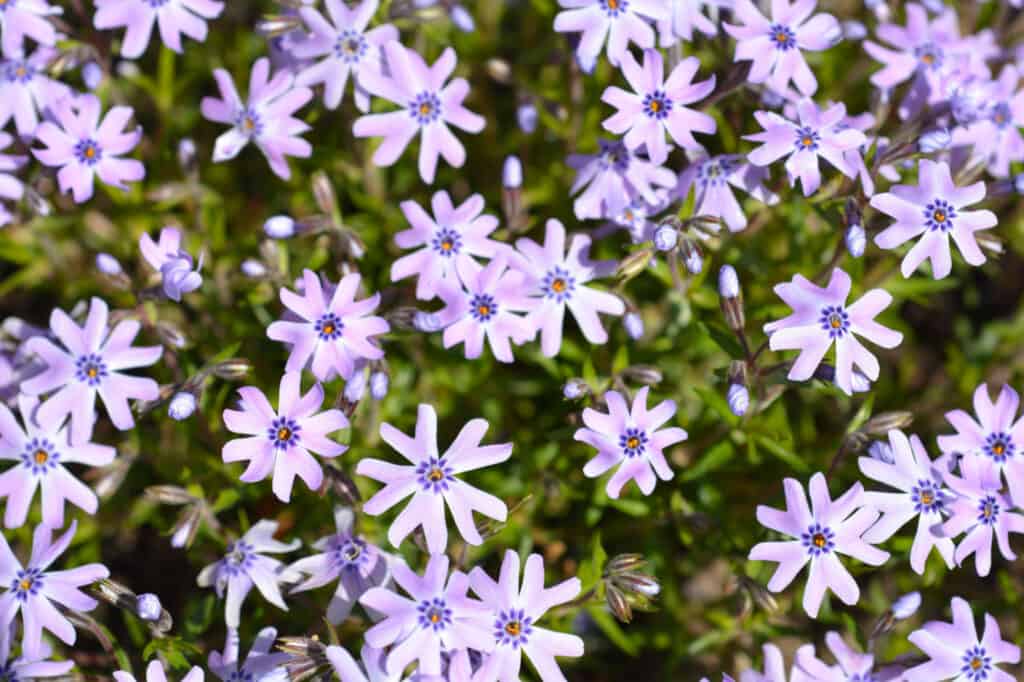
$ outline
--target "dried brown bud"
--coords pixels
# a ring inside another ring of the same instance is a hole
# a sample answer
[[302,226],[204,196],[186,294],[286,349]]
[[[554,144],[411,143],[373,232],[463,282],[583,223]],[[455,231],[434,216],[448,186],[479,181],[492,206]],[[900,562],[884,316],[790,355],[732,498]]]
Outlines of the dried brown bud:
[[301,28],[302,24],[301,18],[297,14],[293,15],[267,15],[257,21],[256,27],[256,31],[260,34],[268,38],[272,38],[279,37]]
[[200,499],[189,493],[183,488],[171,485],[158,485],[148,487],[143,491],[147,498],[159,504],[175,505],[190,504],[195,502]]
[[326,173],[322,170],[317,170],[312,177],[312,189],[316,203],[321,212],[332,217],[337,214],[338,208],[336,193],[330,180]]
[[908,411],[892,411],[882,413],[873,417],[861,427],[860,431],[867,434],[877,436],[886,436],[890,430],[907,428],[913,421],[913,414]]
[[625,281],[637,276],[647,268],[654,254],[654,247],[645,247],[632,252],[628,255],[620,262],[615,274],[618,279]]
[[243,358],[232,358],[221,362],[213,366],[210,370],[216,377],[227,380],[237,380],[244,379],[252,370],[252,366],[250,362]]
[[657,367],[650,365],[633,365],[625,369],[620,373],[622,377],[639,383],[653,386],[659,384],[664,378],[662,371]]
[[605,570],[608,575],[612,575],[642,568],[648,563],[641,554],[635,553],[618,554],[608,561],[606,565]]
[[631,622],[632,618],[632,609],[623,592],[612,584],[605,584],[606,601],[614,616],[620,621],[627,624]]

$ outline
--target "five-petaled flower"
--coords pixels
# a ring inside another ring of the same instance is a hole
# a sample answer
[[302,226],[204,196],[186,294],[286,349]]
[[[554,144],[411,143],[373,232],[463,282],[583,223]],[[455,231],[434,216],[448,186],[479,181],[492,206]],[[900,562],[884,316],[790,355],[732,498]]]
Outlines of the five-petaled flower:
[[676,183],[676,176],[672,171],[630,152],[622,141],[599,140],[599,151],[594,154],[571,154],[566,163],[577,172],[571,191],[572,196],[578,194],[573,206],[575,215],[579,220],[604,218],[617,219],[639,198],[651,205],[660,204],[658,188],[672,188]]
[[63,8],[51,4],[46,0],[5,0],[0,7],[0,44],[5,55],[12,55],[22,52],[26,36],[41,45],[52,46],[56,44],[58,35],[56,28],[46,17],[63,14]]
[[[166,673],[160,660],[153,660],[148,665],[145,672],[145,682],[168,682]],[[185,676],[181,678],[181,682],[203,682],[204,678],[204,671],[198,666],[193,666]],[[116,682],[136,682],[134,675],[125,671],[117,671],[112,674]]]
[[680,174],[675,192],[678,199],[686,201],[692,187],[694,194],[694,215],[719,217],[731,232],[742,231],[747,225],[747,219],[734,193],[733,188],[742,190],[762,203],[771,206],[779,202],[779,196],[765,187],[764,183],[768,176],[767,168],[751,164],[741,155],[720,155],[700,158],[687,165]]
[[182,236],[180,231],[173,227],[166,227],[161,230],[157,243],[147,234],[143,234],[139,243],[141,253],[150,266],[160,273],[163,292],[170,300],[179,301],[184,294],[197,290],[202,284],[202,278],[199,272],[202,266],[202,255],[196,266],[191,255],[181,247]]
[[[875,655],[871,653],[861,653],[854,650],[837,632],[831,631],[826,634],[825,639],[826,644],[836,660],[836,665],[827,664],[816,656],[813,644],[807,644],[798,648],[795,655],[792,678],[794,682],[879,682],[900,680],[903,667],[896,665],[875,670]],[[785,682],[784,677],[779,680]]]
[[4,128],[13,117],[19,137],[30,138],[34,135],[40,119],[48,110],[52,110],[60,100],[72,96],[73,92],[68,85],[47,76],[47,68],[60,54],[53,48],[43,46],[26,56],[20,53],[4,54],[4,59],[0,64],[0,128]]
[[292,654],[284,652],[273,652],[272,648],[277,638],[277,630],[273,627],[266,627],[259,631],[244,661],[240,657],[240,640],[238,630],[229,626],[223,652],[212,651],[208,657],[208,666],[211,672],[224,682],[250,682],[257,680],[264,682],[275,682],[287,679],[287,672],[284,665],[292,659]]
[[504,462],[511,456],[512,443],[480,446],[489,423],[480,417],[467,422],[447,450],[439,455],[437,440],[437,414],[432,406],[421,403],[413,439],[386,422],[380,426],[380,435],[388,444],[409,461],[409,465],[397,465],[373,458],[363,458],[356,468],[356,473],[386,484],[362,508],[369,515],[379,515],[411,495],[411,499],[389,528],[388,539],[395,548],[418,526],[422,526],[430,554],[445,552],[448,536],[444,507],[448,506],[461,537],[470,544],[479,545],[483,540],[473,518],[474,510],[500,522],[506,519],[507,507],[500,499],[461,480],[459,474]]
[[855,363],[871,381],[877,380],[880,370],[878,360],[855,337],[861,336],[884,348],[895,348],[902,340],[902,334],[878,323],[874,319],[892,301],[892,295],[881,289],[872,289],[851,305],[846,304],[851,288],[851,278],[842,269],[834,268],[827,288],[819,287],[798,273],[791,282],[777,284],[773,289],[793,310],[793,314],[764,326],[772,350],[801,350],[800,354],[793,364],[787,377],[797,382],[811,378],[829,349],[835,344],[835,384],[849,395],[853,392],[853,368]]
[[803,607],[809,616],[816,618],[826,590],[831,589],[845,604],[852,605],[859,601],[860,589],[853,577],[840,561],[838,555],[848,555],[870,565],[881,566],[889,557],[889,553],[872,546],[864,537],[865,532],[879,517],[879,511],[864,505],[863,487],[858,482],[834,501],[830,498],[825,477],[819,472],[811,477],[809,487],[811,505],[809,509],[803,489],[796,479],[784,478],[786,511],[761,505],[757,506],[757,519],[763,526],[791,537],[793,540],[761,542],[751,549],[748,559],[775,562],[779,564],[767,587],[771,592],[780,592],[788,586],[805,565],[810,564],[803,599]]
[[94,297],[90,303],[88,315],[81,328],[62,310],[53,309],[50,319],[50,328],[63,347],[59,347],[43,336],[31,337],[24,345],[25,350],[38,356],[46,365],[46,369],[23,383],[21,388],[24,393],[34,396],[55,391],[38,409],[35,419],[42,423],[60,423],[67,415],[71,417],[71,439],[74,444],[88,440],[92,432],[96,396],[101,399],[113,424],[120,430],[131,429],[135,423],[127,399],[154,400],[159,396],[158,385],[153,379],[124,374],[123,370],[148,366],[157,362],[163,352],[160,346],[131,346],[141,327],[137,320],[123,319],[108,333],[108,305],[101,299]]
[[617,67],[623,57],[628,54],[628,46],[631,41],[643,49],[655,48],[655,32],[648,19],[659,21],[668,19],[669,10],[664,0],[559,0],[559,5],[564,9],[555,16],[554,31],[564,33],[568,32],[581,33],[576,54],[586,70],[592,69],[607,39],[606,52],[609,62]]
[[178,53],[182,52],[181,35],[185,35],[199,42],[205,41],[208,31],[206,21],[217,18],[223,11],[225,3],[214,0],[96,0],[97,9],[94,18],[94,27],[105,30],[124,27],[126,31],[122,42],[121,55],[129,59],[136,59],[144,53],[152,36],[154,25],[158,26],[161,39],[167,47]]

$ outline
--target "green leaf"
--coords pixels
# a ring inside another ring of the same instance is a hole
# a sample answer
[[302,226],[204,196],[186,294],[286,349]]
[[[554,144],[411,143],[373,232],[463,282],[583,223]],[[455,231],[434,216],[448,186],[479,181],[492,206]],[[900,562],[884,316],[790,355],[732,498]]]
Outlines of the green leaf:
[[608,639],[627,655],[634,657],[639,654],[639,647],[633,640],[621,627],[611,614],[605,610],[603,606],[595,605],[587,608],[589,614]]

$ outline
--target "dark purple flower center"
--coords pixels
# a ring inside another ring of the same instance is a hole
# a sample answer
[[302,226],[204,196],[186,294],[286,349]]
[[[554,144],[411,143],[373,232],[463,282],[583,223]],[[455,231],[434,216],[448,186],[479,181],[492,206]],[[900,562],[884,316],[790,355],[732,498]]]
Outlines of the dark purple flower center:
[[80,381],[92,387],[98,386],[104,377],[108,376],[108,370],[101,356],[93,353],[80,356],[76,361],[76,378]]
[[435,121],[441,116],[441,103],[439,98],[435,93],[426,91],[420,93],[409,105],[409,110],[414,120],[421,125],[426,125]]
[[76,157],[80,163],[91,166],[96,165],[102,158],[102,149],[96,140],[89,138],[80,140],[75,146],[74,151]]
[[652,93],[647,94],[643,101],[643,111],[649,117],[658,120],[664,120],[672,110],[673,106],[672,100],[661,90],[657,90]]
[[986,438],[983,448],[984,453],[998,463],[1002,464],[1015,454],[1015,445],[1010,435],[1004,432],[997,432],[989,434]]
[[725,157],[708,159],[699,165],[697,172],[698,180],[703,187],[719,187],[726,184],[728,176],[734,171],[738,164]]
[[919,513],[939,513],[944,510],[946,501],[946,493],[933,481],[925,479],[919,479],[916,485],[911,488],[911,498],[914,504],[915,511]]
[[940,231],[947,232],[953,229],[953,219],[957,217],[956,209],[944,199],[939,198],[935,198],[924,208],[923,212],[928,229],[932,231]]
[[797,151],[809,151],[813,152],[818,149],[820,140],[820,135],[818,131],[807,126],[797,128],[796,132],[795,147]]
[[231,672],[226,679],[225,682],[252,682],[255,678],[253,673],[243,668],[243,669]]
[[29,597],[37,594],[43,585],[43,576],[41,570],[34,568],[29,568],[17,572],[11,583],[11,589],[14,593],[15,597],[18,601],[25,602]]
[[478,322],[488,322],[497,314],[498,308],[497,304],[493,296],[488,294],[481,293],[473,295],[470,301],[470,313]]
[[796,39],[794,31],[787,25],[777,23],[771,25],[769,29],[769,36],[776,49],[786,51],[796,47]]
[[628,11],[629,4],[629,0],[599,0],[602,9],[609,18],[617,18]]
[[1013,114],[1007,102],[998,102],[992,109],[991,120],[998,128],[1004,128],[1013,123]]
[[930,70],[935,70],[942,66],[943,60],[943,51],[937,46],[932,43],[925,43],[914,48],[914,55],[917,59],[921,67]]
[[369,553],[366,551],[368,546],[366,542],[360,538],[348,536],[345,537],[339,536],[340,541],[332,553],[333,563],[337,568],[347,570],[355,570],[368,563],[370,559]]
[[460,234],[456,231],[447,227],[442,227],[433,237],[431,243],[434,250],[443,257],[448,258],[458,254],[461,250],[462,246],[462,242]]
[[444,599],[436,596],[435,598],[422,601],[417,608],[419,614],[418,619],[420,626],[425,629],[430,629],[435,632],[439,632],[445,629],[452,624],[452,610],[448,608]]
[[830,553],[835,548],[834,537],[834,533],[831,529],[816,522],[808,526],[808,530],[801,535],[801,541],[810,556],[815,557]]
[[546,298],[553,299],[559,303],[563,303],[572,297],[575,289],[575,279],[568,270],[559,266],[555,266],[546,274],[542,283],[542,290]]
[[454,481],[453,470],[442,457],[431,457],[417,464],[416,474],[422,489],[427,492],[442,493],[448,490],[450,482]]
[[259,114],[254,108],[248,107],[238,112],[235,119],[235,126],[242,134],[248,137],[257,137],[263,132],[264,125]]
[[35,68],[29,64],[26,60],[11,60],[4,62],[3,68],[4,78],[9,82],[19,82],[23,84],[30,82],[33,78],[35,74]]
[[628,427],[620,436],[619,443],[625,457],[632,458],[640,456],[644,454],[646,450],[646,445],[649,439],[645,431],[635,427]]
[[494,624],[494,634],[497,644],[511,647],[516,650],[521,646],[526,644],[532,632],[532,618],[526,617],[523,609],[512,609],[499,612]]
[[158,9],[162,7],[167,4],[171,0],[142,0],[143,3],[148,5],[154,9]]
[[822,329],[828,333],[830,339],[835,339],[843,337],[849,330],[850,324],[848,314],[842,306],[838,305],[822,307],[821,314],[819,319]]
[[58,465],[60,457],[54,444],[44,437],[37,437],[31,439],[25,446],[21,456],[23,464],[35,475],[40,476],[53,469]]
[[997,522],[1000,512],[1000,502],[995,496],[989,495],[978,502],[978,515],[977,519],[981,524],[992,526]]
[[622,142],[612,142],[602,141],[599,143],[600,149],[599,153],[601,166],[603,170],[613,169],[623,173],[628,169],[630,161],[630,154]]
[[988,679],[989,673],[992,669],[991,662],[991,658],[983,647],[979,645],[975,645],[966,651],[961,658],[963,664],[961,668],[961,672],[966,678],[972,682],[981,682]]
[[273,444],[275,448],[285,450],[290,448],[298,443],[300,439],[299,432],[302,428],[294,419],[281,416],[273,420],[267,430],[267,434],[269,439]]
[[356,31],[349,29],[345,29],[340,32],[337,37],[334,46],[334,52],[336,57],[349,64],[358,63],[366,54],[369,48],[368,42],[362,34]]
[[343,319],[332,312],[328,312],[319,318],[314,325],[315,330],[321,340],[329,341],[337,339],[341,336],[344,326]]
[[222,567],[229,576],[233,576],[246,573],[252,565],[254,561],[253,547],[241,539],[228,545],[226,554],[222,560]]

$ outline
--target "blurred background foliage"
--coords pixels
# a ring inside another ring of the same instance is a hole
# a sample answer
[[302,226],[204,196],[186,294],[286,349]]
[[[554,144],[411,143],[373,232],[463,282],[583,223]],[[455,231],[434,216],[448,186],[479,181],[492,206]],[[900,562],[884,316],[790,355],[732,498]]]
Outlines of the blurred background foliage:
[[[544,554],[551,582],[579,574],[586,589],[598,585],[606,555],[642,553],[663,588],[652,609],[621,625],[600,600],[555,614],[554,625],[585,637],[585,658],[563,663],[571,681],[633,680],[641,670],[653,679],[691,679],[760,662],[760,644],[772,639],[789,649],[835,628],[863,644],[876,619],[905,591],[922,590],[924,607],[878,646],[885,659],[910,651],[904,635],[925,619],[940,618],[956,593],[1000,617],[1006,637],[1024,643],[1020,620],[1024,565],[998,560],[990,578],[978,579],[970,566],[951,573],[933,556],[922,579],[909,570],[907,532],[887,544],[894,557],[883,568],[854,567],[864,596],[852,609],[828,601],[815,622],[800,609],[801,577],[768,610],[756,585],[766,583],[773,566],[744,560],[749,547],[768,536],[753,518],[756,504],[782,505],[782,478],[829,470],[845,436],[878,412],[907,409],[932,453],[947,410],[967,407],[978,382],[1020,384],[1024,333],[1021,206],[1015,199],[993,200],[1006,253],[973,270],[958,262],[951,277],[935,283],[924,273],[905,281],[898,272],[899,256],[870,246],[860,261],[839,252],[839,263],[854,277],[854,296],[879,285],[896,297],[881,321],[905,334],[899,349],[880,353],[882,376],[871,392],[850,397],[819,381],[778,389],[784,372],[769,374],[754,387],[755,404],[746,418],[733,417],[724,399],[728,362],[743,353],[722,319],[713,275],[722,263],[733,263],[740,275],[751,343],[761,345],[763,324],[787,313],[771,287],[793,275],[822,273],[842,243],[842,196],[810,202],[786,187],[778,165],[771,179],[784,201],[772,208],[746,201],[751,226],[743,233],[720,235],[706,252],[703,274],[676,282],[663,258],[626,284],[624,294],[644,317],[645,336],[633,342],[615,319],[609,344],[593,348],[572,328],[557,359],[542,358],[536,343],[518,349],[511,367],[442,349],[439,336],[396,330],[385,339],[392,390],[382,402],[364,399],[354,414],[349,451],[336,461],[349,473],[361,457],[396,458],[377,436],[381,421],[411,431],[418,402],[431,403],[439,413],[442,445],[472,416],[490,420],[487,442],[514,442],[511,461],[470,475],[469,480],[518,507],[502,530],[481,547],[467,549],[466,561],[495,571],[505,548]],[[438,10],[394,18],[404,42],[432,61],[451,44],[473,89],[466,106],[488,118],[480,136],[460,135],[469,153],[464,169],[441,168],[433,188],[419,181],[412,149],[390,170],[371,165],[372,143],[350,134],[356,112],[348,95],[339,111],[327,112],[318,99],[302,111],[315,150],[312,159],[292,160],[293,178],[281,182],[252,146],[230,163],[209,161],[220,127],[199,117],[199,100],[216,92],[211,69],[225,67],[243,89],[251,65],[269,46],[252,28],[263,14],[281,11],[271,2],[230,2],[204,44],[187,43],[183,56],[153,44],[136,66],[110,56],[118,34],[93,31],[90,4],[72,0],[64,16],[75,37],[100,49],[109,74],[98,91],[105,105],[131,104],[146,135],[135,155],[146,163],[147,179],[126,193],[104,187],[82,208],[57,195],[53,175],[35,163],[27,173],[32,185],[55,206],[50,217],[31,216],[0,232],[2,312],[45,327],[50,310],[96,295],[145,321],[144,342],[155,343],[157,322],[178,328],[188,342],[151,371],[163,384],[180,383],[215,358],[244,357],[255,367],[246,380],[275,396],[286,350],[265,336],[265,326],[283,313],[276,292],[308,266],[335,280],[351,267],[359,268],[367,291],[382,291],[384,312],[415,303],[411,282],[389,283],[389,266],[400,254],[391,237],[406,226],[398,204],[445,188],[458,200],[479,191],[493,214],[501,213],[501,164],[507,154],[518,154],[525,165],[524,201],[530,222],[516,235],[503,226],[498,238],[542,237],[544,219],[558,216],[570,229],[595,230],[573,218],[567,153],[595,151],[608,108],[598,98],[619,76],[603,59],[591,77],[579,73],[568,38],[552,31],[556,0],[469,1],[477,30],[463,34]],[[258,518],[279,520],[282,538],[300,537],[308,544],[331,532],[334,498],[299,489],[288,506],[272,497],[269,482],[246,485],[236,480],[243,467],[221,463],[220,448],[229,437],[220,418],[239,384],[208,382],[195,416],[174,422],[161,407],[123,434],[101,419],[95,437],[132,461],[126,477],[92,518],[76,513],[82,526],[65,565],[101,560],[135,592],[156,592],[176,619],[171,639],[155,644],[180,668],[224,644],[223,604],[194,584],[197,572]],[[607,387],[613,375],[635,365],[654,365],[663,375],[651,399],[674,398],[690,438],[669,454],[676,477],[645,498],[632,486],[618,501],[606,498],[603,481],[583,478],[589,448],[572,440],[581,406],[563,400],[560,386],[573,376]],[[137,238],[171,223],[182,227],[191,252],[205,252],[204,287],[180,304],[137,300],[99,276],[92,261],[99,251],[115,254],[141,287],[151,273],[138,255]],[[341,219],[367,246],[359,262],[346,262],[331,235],[306,236],[263,246],[262,221],[279,212],[298,218],[317,213],[310,176],[324,170],[338,196]],[[870,107],[872,63],[857,42],[809,56],[821,84],[818,101],[843,100],[854,114]],[[291,597],[285,614],[252,593],[243,608],[243,645],[269,623],[286,635],[326,634],[322,619],[331,587]],[[181,485],[212,502],[223,532],[203,528],[190,552],[174,550],[167,539],[177,511],[142,497],[146,486]],[[704,139],[712,151],[747,152],[759,93],[741,88],[715,105],[720,133]],[[94,612],[138,670],[149,636],[133,619],[105,606]],[[732,67],[732,42],[721,37],[684,46],[721,82]],[[119,663],[87,634],[70,654],[85,672],[107,673]],[[263,254],[280,268],[279,282],[245,278],[238,266]],[[190,181],[177,160],[177,145],[187,137],[198,147],[199,181]],[[834,495],[859,479],[854,454],[838,462],[829,482]],[[392,512],[381,518],[358,517],[361,533],[383,547]],[[536,103],[540,125],[529,135],[516,126],[516,107],[526,99]],[[875,26],[859,2],[824,2],[822,9]],[[597,252],[620,259],[632,248],[621,230],[600,242]],[[355,652],[367,623],[354,615],[339,631],[342,642]],[[407,542],[401,552],[415,568],[425,564],[425,553]],[[19,551],[27,552],[30,526],[6,534]],[[990,5],[980,5],[964,22],[986,22]],[[364,500],[376,485],[357,478]],[[343,389],[337,380],[326,387],[330,400]],[[677,150],[669,163],[678,170],[685,161]],[[383,0],[381,17],[400,7]],[[764,366],[784,359],[766,352]]]

